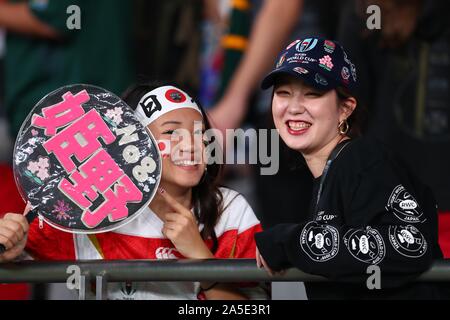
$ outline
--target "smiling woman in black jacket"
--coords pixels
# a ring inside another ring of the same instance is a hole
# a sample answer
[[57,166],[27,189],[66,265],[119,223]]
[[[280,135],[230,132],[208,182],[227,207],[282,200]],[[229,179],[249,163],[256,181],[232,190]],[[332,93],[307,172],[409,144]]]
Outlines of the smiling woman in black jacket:
[[[326,276],[332,282],[317,284],[305,284],[309,299],[374,298],[439,298],[438,288],[432,284],[414,283],[413,279],[429,268],[433,260],[443,257],[437,241],[437,212],[434,198],[429,188],[425,186],[381,144],[366,138],[357,138],[359,109],[353,93],[357,83],[356,68],[340,44],[319,37],[293,41],[281,54],[275,69],[267,75],[262,84],[263,89],[273,86],[272,112],[275,125],[281,137],[288,147],[301,153],[314,178],[314,188],[307,220],[299,224],[280,224],[256,235],[257,247],[257,263],[271,272],[296,267],[308,273]],[[371,264],[379,266],[381,290],[370,290],[366,283],[369,276],[366,271]]]

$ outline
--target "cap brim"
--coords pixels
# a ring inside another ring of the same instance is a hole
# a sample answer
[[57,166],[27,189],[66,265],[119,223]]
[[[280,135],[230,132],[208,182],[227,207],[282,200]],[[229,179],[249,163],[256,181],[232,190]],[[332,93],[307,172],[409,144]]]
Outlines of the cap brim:
[[[306,73],[295,72],[292,68],[288,67],[284,67],[272,71],[262,80],[261,85],[261,89],[265,90],[271,87],[275,84],[276,77],[283,74],[287,74],[295,77],[304,81],[309,85],[320,90],[329,90],[333,89],[337,87],[337,85],[333,79],[326,77],[323,73],[310,69],[306,67],[301,67],[308,72]],[[319,80],[316,78],[319,77]]]

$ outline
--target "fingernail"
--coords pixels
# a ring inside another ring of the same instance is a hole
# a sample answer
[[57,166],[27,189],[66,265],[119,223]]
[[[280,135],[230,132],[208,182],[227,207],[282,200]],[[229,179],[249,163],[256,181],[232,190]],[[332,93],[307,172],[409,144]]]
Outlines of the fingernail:
[[159,187],[158,190],[160,194],[164,194],[165,192],[165,190],[161,187]]

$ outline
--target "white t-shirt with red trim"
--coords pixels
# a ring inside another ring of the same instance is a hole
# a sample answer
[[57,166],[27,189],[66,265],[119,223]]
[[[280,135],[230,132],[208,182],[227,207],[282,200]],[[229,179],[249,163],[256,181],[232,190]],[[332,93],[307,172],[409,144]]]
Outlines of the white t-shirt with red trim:
[[[178,259],[183,258],[170,241],[162,233],[163,221],[148,207],[138,217],[126,225],[114,231],[92,235],[72,234],[60,231],[46,224],[40,229],[37,221],[31,223],[26,250],[32,257],[38,260],[89,260],[98,259],[115,260],[138,259]],[[261,226],[252,209],[243,196],[232,190],[225,188],[220,188],[223,198],[224,210],[215,228],[218,241],[218,247],[215,254],[215,258],[255,258],[255,245],[254,234],[261,231]],[[199,282],[134,282],[132,283],[108,283],[108,299],[194,299],[198,299],[199,287]],[[264,298],[261,290],[251,290],[247,289],[243,290],[253,298]],[[205,240],[206,244],[211,248],[212,240]],[[204,227],[200,224],[199,231]]]

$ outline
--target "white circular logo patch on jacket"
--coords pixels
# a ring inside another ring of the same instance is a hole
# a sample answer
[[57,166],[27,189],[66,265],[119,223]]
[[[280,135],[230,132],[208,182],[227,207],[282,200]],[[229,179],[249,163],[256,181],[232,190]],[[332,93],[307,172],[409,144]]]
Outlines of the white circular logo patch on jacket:
[[424,237],[420,231],[412,225],[406,226],[389,226],[389,238],[390,242],[395,250],[401,254],[407,257],[416,258],[420,257],[425,254],[428,245]]
[[300,237],[300,244],[302,249],[313,261],[320,262],[325,262],[335,257],[339,250],[339,234],[337,229],[333,226],[320,224],[316,222],[309,222],[304,228]]
[[385,245],[382,237],[378,230],[367,227],[367,230],[355,229],[350,229],[344,236],[343,240],[349,251],[353,257],[362,262],[370,264],[376,264],[380,263],[383,259],[385,255]]
[[394,188],[389,198],[387,206],[388,210],[392,211],[396,217],[402,221],[409,223],[413,223],[424,222],[423,212],[414,197],[406,190],[404,186],[399,185]]

